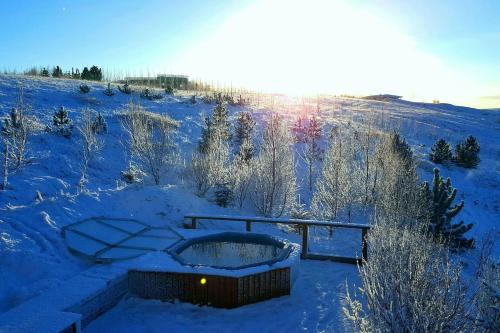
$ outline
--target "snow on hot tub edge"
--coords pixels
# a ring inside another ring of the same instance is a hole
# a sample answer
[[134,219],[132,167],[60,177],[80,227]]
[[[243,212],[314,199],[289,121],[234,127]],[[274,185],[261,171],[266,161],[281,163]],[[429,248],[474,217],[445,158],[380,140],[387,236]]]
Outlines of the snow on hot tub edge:
[[290,268],[293,282],[297,272],[300,260],[301,246],[288,240],[274,236],[272,237],[289,245],[291,249],[290,254],[283,260],[275,262],[271,264],[264,264],[238,269],[232,269],[216,268],[208,266],[198,265],[199,266],[184,265],[173,258],[170,254],[165,251],[161,251],[151,252],[135,259],[115,264],[130,270],[157,272],[188,273],[204,275],[214,275],[232,277],[239,277],[256,274],[275,269],[286,268]]

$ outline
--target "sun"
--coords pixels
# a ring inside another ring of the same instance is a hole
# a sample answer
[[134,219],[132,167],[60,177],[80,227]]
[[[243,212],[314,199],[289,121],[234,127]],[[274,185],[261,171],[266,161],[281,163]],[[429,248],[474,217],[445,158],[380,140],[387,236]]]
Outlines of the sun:
[[227,85],[242,86],[262,91],[281,92],[291,94],[339,93],[358,94],[393,93],[416,99],[445,99],[450,96],[456,96],[456,91],[473,91],[475,86],[448,68],[437,58],[419,49],[415,40],[405,34],[393,23],[349,3],[337,0],[317,0],[307,1],[285,0],[263,0],[254,2],[222,23],[216,32],[193,46],[181,59],[181,68],[203,78],[216,78]]

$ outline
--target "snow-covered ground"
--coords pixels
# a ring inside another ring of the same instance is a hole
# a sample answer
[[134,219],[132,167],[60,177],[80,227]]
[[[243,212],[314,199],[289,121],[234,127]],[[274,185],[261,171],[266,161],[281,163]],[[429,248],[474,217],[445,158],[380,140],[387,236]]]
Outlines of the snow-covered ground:
[[[90,163],[88,191],[77,195],[77,185],[80,178],[80,139],[76,129],[71,140],[44,131],[36,133],[31,139],[28,165],[10,176],[8,189],[0,195],[0,313],[9,309],[87,269],[92,264],[72,255],[67,249],[60,232],[63,226],[91,216],[131,217],[155,226],[182,226],[184,214],[191,213],[254,215],[252,207],[248,206],[242,210],[218,207],[206,199],[195,196],[192,189],[177,169],[164,176],[159,187],[147,178],[144,183],[125,186],[120,179],[120,172],[128,167],[126,138],[116,114],[126,108],[132,98],[150,111],[165,114],[181,122],[177,139],[182,156],[186,160],[197,143],[205,115],[210,114],[213,106],[202,103],[190,104],[187,96],[172,96],[156,101],[141,100],[137,94],[126,95],[116,91],[112,98],[102,94],[104,84],[90,82],[91,92],[83,95],[78,92],[79,81],[0,75],[0,117],[6,116],[15,104],[19,84],[24,87],[25,99],[43,125],[51,125],[53,112],[62,105],[70,111],[70,118],[77,124],[84,108],[90,108],[105,115],[109,128],[102,153]],[[482,110],[443,104],[425,104],[402,101],[384,102],[342,98],[322,97],[319,104],[319,117],[325,124],[325,130],[337,123],[365,124],[371,122],[383,128],[400,130],[421,160],[419,171],[422,179],[430,180],[434,166],[427,158],[431,145],[440,137],[454,145],[470,134],[475,135],[481,145],[481,162],[478,168],[469,170],[454,166],[440,167],[442,176],[452,178],[454,187],[458,189],[458,199],[465,199],[465,206],[459,218],[475,224],[469,235],[480,240],[489,234],[498,239],[500,218],[500,110]],[[356,267],[330,262],[302,261],[300,276],[293,288],[291,296],[243,307],[235,310],[220,310],[183,304],[171,304],[129,298],[89,326],[87,331],[160,331],[168,327],[171,331],[192,332],[217,330],[230,332],[279,331],[338,331],[341,326],[340,297],[346,281],[359,284]],[[293,119],[317,108],[316,101],[260,96],[257,103],[250,107],[258,124],[258,137],[271,108]],[[333,247],[341,254],[354,251],[359,240],[357,234],[344,237],[341,231],[330,241],[318,235],[313,245],[320,248]],[[304,167],[300,163],[297,167],[301,198],[306,204],[312,195],[306,187]],[[258,225],[254,230],[297,240],[299,236],[265,225]],[[217,228],[227,230],[244,230],[239,224],[201,222],[201,228]],[[478,250],[472,250],[466,257],[472,263]],[[232,117],[243,108],[229,107]],[[36,191],[42,194],[43,202],[36,201]],[[500,252],[498,241],[494,250],[497,257]]]

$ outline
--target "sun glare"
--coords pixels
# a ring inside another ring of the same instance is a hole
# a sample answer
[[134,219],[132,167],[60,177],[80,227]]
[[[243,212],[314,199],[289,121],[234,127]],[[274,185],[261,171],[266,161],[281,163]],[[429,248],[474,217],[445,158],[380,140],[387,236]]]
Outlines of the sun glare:
[[446,66],[437,58],[420,50],[414,40],[400,31],[398,27],[360,8],[335,0],[298,1],[292,0],[264,0],[255,2],[224,22],[215,33],[196,44],[179,60],[180,68],[206,78],[216,78],[227,85],[243,86],[259,90],[297,94],[331,93],[368,94],[389,92],[404,95],[407,99],[427,100],[456,97],[456,91],[466,92],[472,97],[478,89],[473,89],[473,84]]

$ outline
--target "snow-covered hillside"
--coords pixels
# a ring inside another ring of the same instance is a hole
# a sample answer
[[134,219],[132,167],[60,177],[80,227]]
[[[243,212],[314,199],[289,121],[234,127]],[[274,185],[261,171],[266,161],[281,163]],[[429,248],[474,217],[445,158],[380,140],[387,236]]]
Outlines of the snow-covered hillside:
[[[139,103],[149,111],[168,115],[180,123],[177,141],[182,158],[186,163],[200,136],[204,115],[209,115],[214,106],[202,103],[190,104],[188,96],[169,96],[157,101],[141,100],[137,92],[128,96],[115,89],[115,95],[110,97],[103,94],[104,84],[90,82],[91,93],[81,94],[78,88],[80,81],[0,75],[0,118],[5,117],[15,105],[19,86],[23,85],[26,102],[41,123],[51,127],[53,114],[61,105],[68,109],[70,118],[77,125],[85,107],[99,112],[105,117],[109,128],[104,137],[104,150],[90,163],[88,191],[78,194],[77,189],[80,177],[81,149],[79,134],[75,131],[71,139],[41,131],[32,136],[29,147],[29,164],[9,176],[9,187],[0,194],[0,313],[77,274],[92,265],[68,252],[60,233],[61,227],[91,216],[132,217],[156,226],[182,226],[184,215],[190,213],[255,214],[250,204],[241,211],[235,208],[222,208],[205,199],[196,196],[180,170],[172,170],[157,187],[149,178],[140,184],[126,185],[120,178],[120,173],[127,168],[129,159],[126,143],[127,138],[116,114],[125,110],[131,99]],[[431,180],[433,166],[427,156],[433,143],[442,137],[453,145],[473,134],[481,145],[481,163],[477,169],[464,169],[456,166],[440,167],[442,176],[452,178],[454,187],[458,188],[458,198],[466,201],[460,218],[475,225],[468,235],[480,240],[488,234],[498,237],[500,218],[500,112],[496,110],[482,110],[443,104],[425,104],[402,101],[384,102],[321,96],[317,115],[325,125],[325,131],[339,123],[373,124],[387,130],[399,130],[412,146],[420,160],[419,172],[422,180]],[[154,314],[169,314],[175,327],[181,327],[192,313],[192,331],[200,331],[233,319],[233,314],[241,319],[240,326],[249,325],[247,331],[266,331],[258,328],[261,322],[290,332],[297,328],[315,331],[334,330],[341,326],[339,297],[346,280],[357,283],[356,267],[328,262],[304,262],[301,269],[305,272],[294,287],[291,298],[271,301],[260,307],[253,305],[230,314],[221,309],[217,318],[210,309],[199,309],[189,305],[152,303],[147,306],[134,299],[119,305],[118,311],[124,311],[136,319],[146,308],[153,323],[159,319]],[[317,108],[316,100],[312,101],[276,97],[261,100],[250,107],[257,122],[257,137],[262,131],[262,127],[271,109],[286,115],[291,123],[297,117]],[[312,195],[305,185],[304,167],[298,159],[297,173],[301,197],[307,203]],[[257,230],[283,235],[283,231],[270,226],[259,226]],[[217,228],[236,229],[243,227],[235,224],[219,224]],[[228,107],[233,118],[242,107]],[[119,313],[110,313],[109,322],[120,317]],[[95,324],[95,332],[105,327],[105,322]],[[37,190],[42,194],[43,201],[36,200]],[[472,259],[478,252],[474,250],[467,255]],[[288,238],[297,239],[297,235],[289,233]],[[494,253],[500,254],[498,241]],[[291,312],[278,310],[283,306]],[[293,316],[293,322],[285,324]]]

